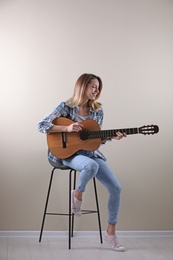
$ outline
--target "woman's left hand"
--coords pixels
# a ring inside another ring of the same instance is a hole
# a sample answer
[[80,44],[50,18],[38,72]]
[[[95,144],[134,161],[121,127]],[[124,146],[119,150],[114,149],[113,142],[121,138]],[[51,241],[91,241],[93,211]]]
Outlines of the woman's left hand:
[[117,132],[115,137],[111,137],[114,139],[118,140],[122,139],[122,138],[127,136],[126,133]]

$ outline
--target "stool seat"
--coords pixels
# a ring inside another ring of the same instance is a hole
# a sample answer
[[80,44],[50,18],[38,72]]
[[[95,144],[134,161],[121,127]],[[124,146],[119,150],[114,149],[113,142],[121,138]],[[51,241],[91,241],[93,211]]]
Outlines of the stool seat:
[[[74,223],[74,219],[75,215],[72,213],[71,208],[71,200],[72,180],[72,172],[74,177],[73,182],[73,189],[75,189],[76,185],[76,173],[77,171],[69,167],[62,164],[61,161],[57,163],[55,163],[49,160],[49,162],[53,167],[50,178],[48,189],[45,206],[43,216],[40,234],[39,241],[40,242],[41,242],[44,226],[46,215],[61,215],[68,216],[69,220],[69,226],[68,235],[69,239],[68,248],[71,249],[71,237],[73,237]],[[69,195],[68,193],[69,201],[69,208],[68,213],[53,213],[47,212],[47,210],[49,199],[52,183],[53,177],[55,170],[69,170]],[[99,229],[100,237],[100,242],[103,243],[102,236],[101,224],[100,215],[99,205],[98,200],[96,183],[95,176],[93,179],[94,190],[96,203],[96,210],[82,210],[82,213],[85,214],[97,213]]]
[[50,160],[49,159],[49,163],[54,167],[58,169],[65,170],[69,170],[73,168],[70,167],[62,164],[61,160],[57,161],[56,163]]

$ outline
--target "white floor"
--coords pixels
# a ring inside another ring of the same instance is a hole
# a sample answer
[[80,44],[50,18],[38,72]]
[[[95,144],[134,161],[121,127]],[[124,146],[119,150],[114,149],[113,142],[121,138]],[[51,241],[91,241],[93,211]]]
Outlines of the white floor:
[[103,260],[107,259],[112,260],[122,260],[126,259],[131,260],[173,260],[173,237],[119,237],[120,242],[126,247],[126,252],[119,253],[112,250],[106,243],[100,244],[99,237],[86,237],[74,236],[72,239],[72,248],[70,251],[68,248],[68,237],[43,237],[42,242],[38,243],[38,237],[10,237],[2,236],[0,239],[0,260],[53,260],[57,259],[62,260]]

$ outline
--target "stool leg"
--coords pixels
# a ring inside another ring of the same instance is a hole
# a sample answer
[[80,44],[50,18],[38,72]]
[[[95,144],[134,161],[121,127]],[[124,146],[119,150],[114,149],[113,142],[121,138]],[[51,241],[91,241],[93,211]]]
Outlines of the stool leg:
[[99,205],[98,201],[97,190],[95,177],[93,177],[94,188],[96,203],[97,210],[98,220],[99,228],[100,238],[100,242],[103,243],[102,234],[101,224],[100,215]]
[[72,217],[71,210],[71,179],[72,171],[74,170],[70,170],[69,175],[69,235],[68,233],[69,237],[69,249],[71,249],[71,215]]
[[74,214],[72,214],[71,209],[71,197],[72,181],[72,172],[74,172],[74,180],[73,187],[75,190],[76,180],[76,171],[72,169],[71,169],[69,173],[69,249],[71,249],[71,237],[73,237],[74,221]]
[[[76,186],[76,172],[77,171],[73,170],[74,174],[73,186],[73,190],[75,190]],[[71,233],[71,237],[73,237],[74,225],[74,214],[72,214],[72,224]]]
[[43,230],[45,221],[45,217],[46,215],[47,209],[49,198],[51,187],[53,178],[54,170],[57,168],[53,168],[53,170],[52,170],[49,184],[47,196],[45,206],[43,217],[41,228],[39,240],[39,242],[41,242]]

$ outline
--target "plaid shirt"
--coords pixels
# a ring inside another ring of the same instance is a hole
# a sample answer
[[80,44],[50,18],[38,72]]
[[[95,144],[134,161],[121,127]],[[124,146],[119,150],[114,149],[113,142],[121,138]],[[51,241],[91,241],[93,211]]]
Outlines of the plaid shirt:
[[[52,121],[56,118],[59,117],[63,117],[71,119],[73,121],[77,122],[78,120],[78,115],[79,107],[76,107],[72,108],[68,106],[67,106],[65,102],[63,102],[55,108],[52,112],[44,117],[38,124],[38,131],[42,132],[43,133],[48,134],[49,130],[53,127]],[[89,118],[96,121],[99,125],[101,129],[103,121],[103,109],[101,108],[97,111],[93,111],[95,110],[90,109],[90,114]],[[107,160],[106,159],[102,153],[99,150],[91,151],[92,152],[81,150],[76,153],[77,154],[83,154],[89,156],[99,157],[103,159],[103,160]],[[56,163],[57,162],[59,162],[59,158],[56,158],[50,151],[48,154],[48,158],[52,161]]]

